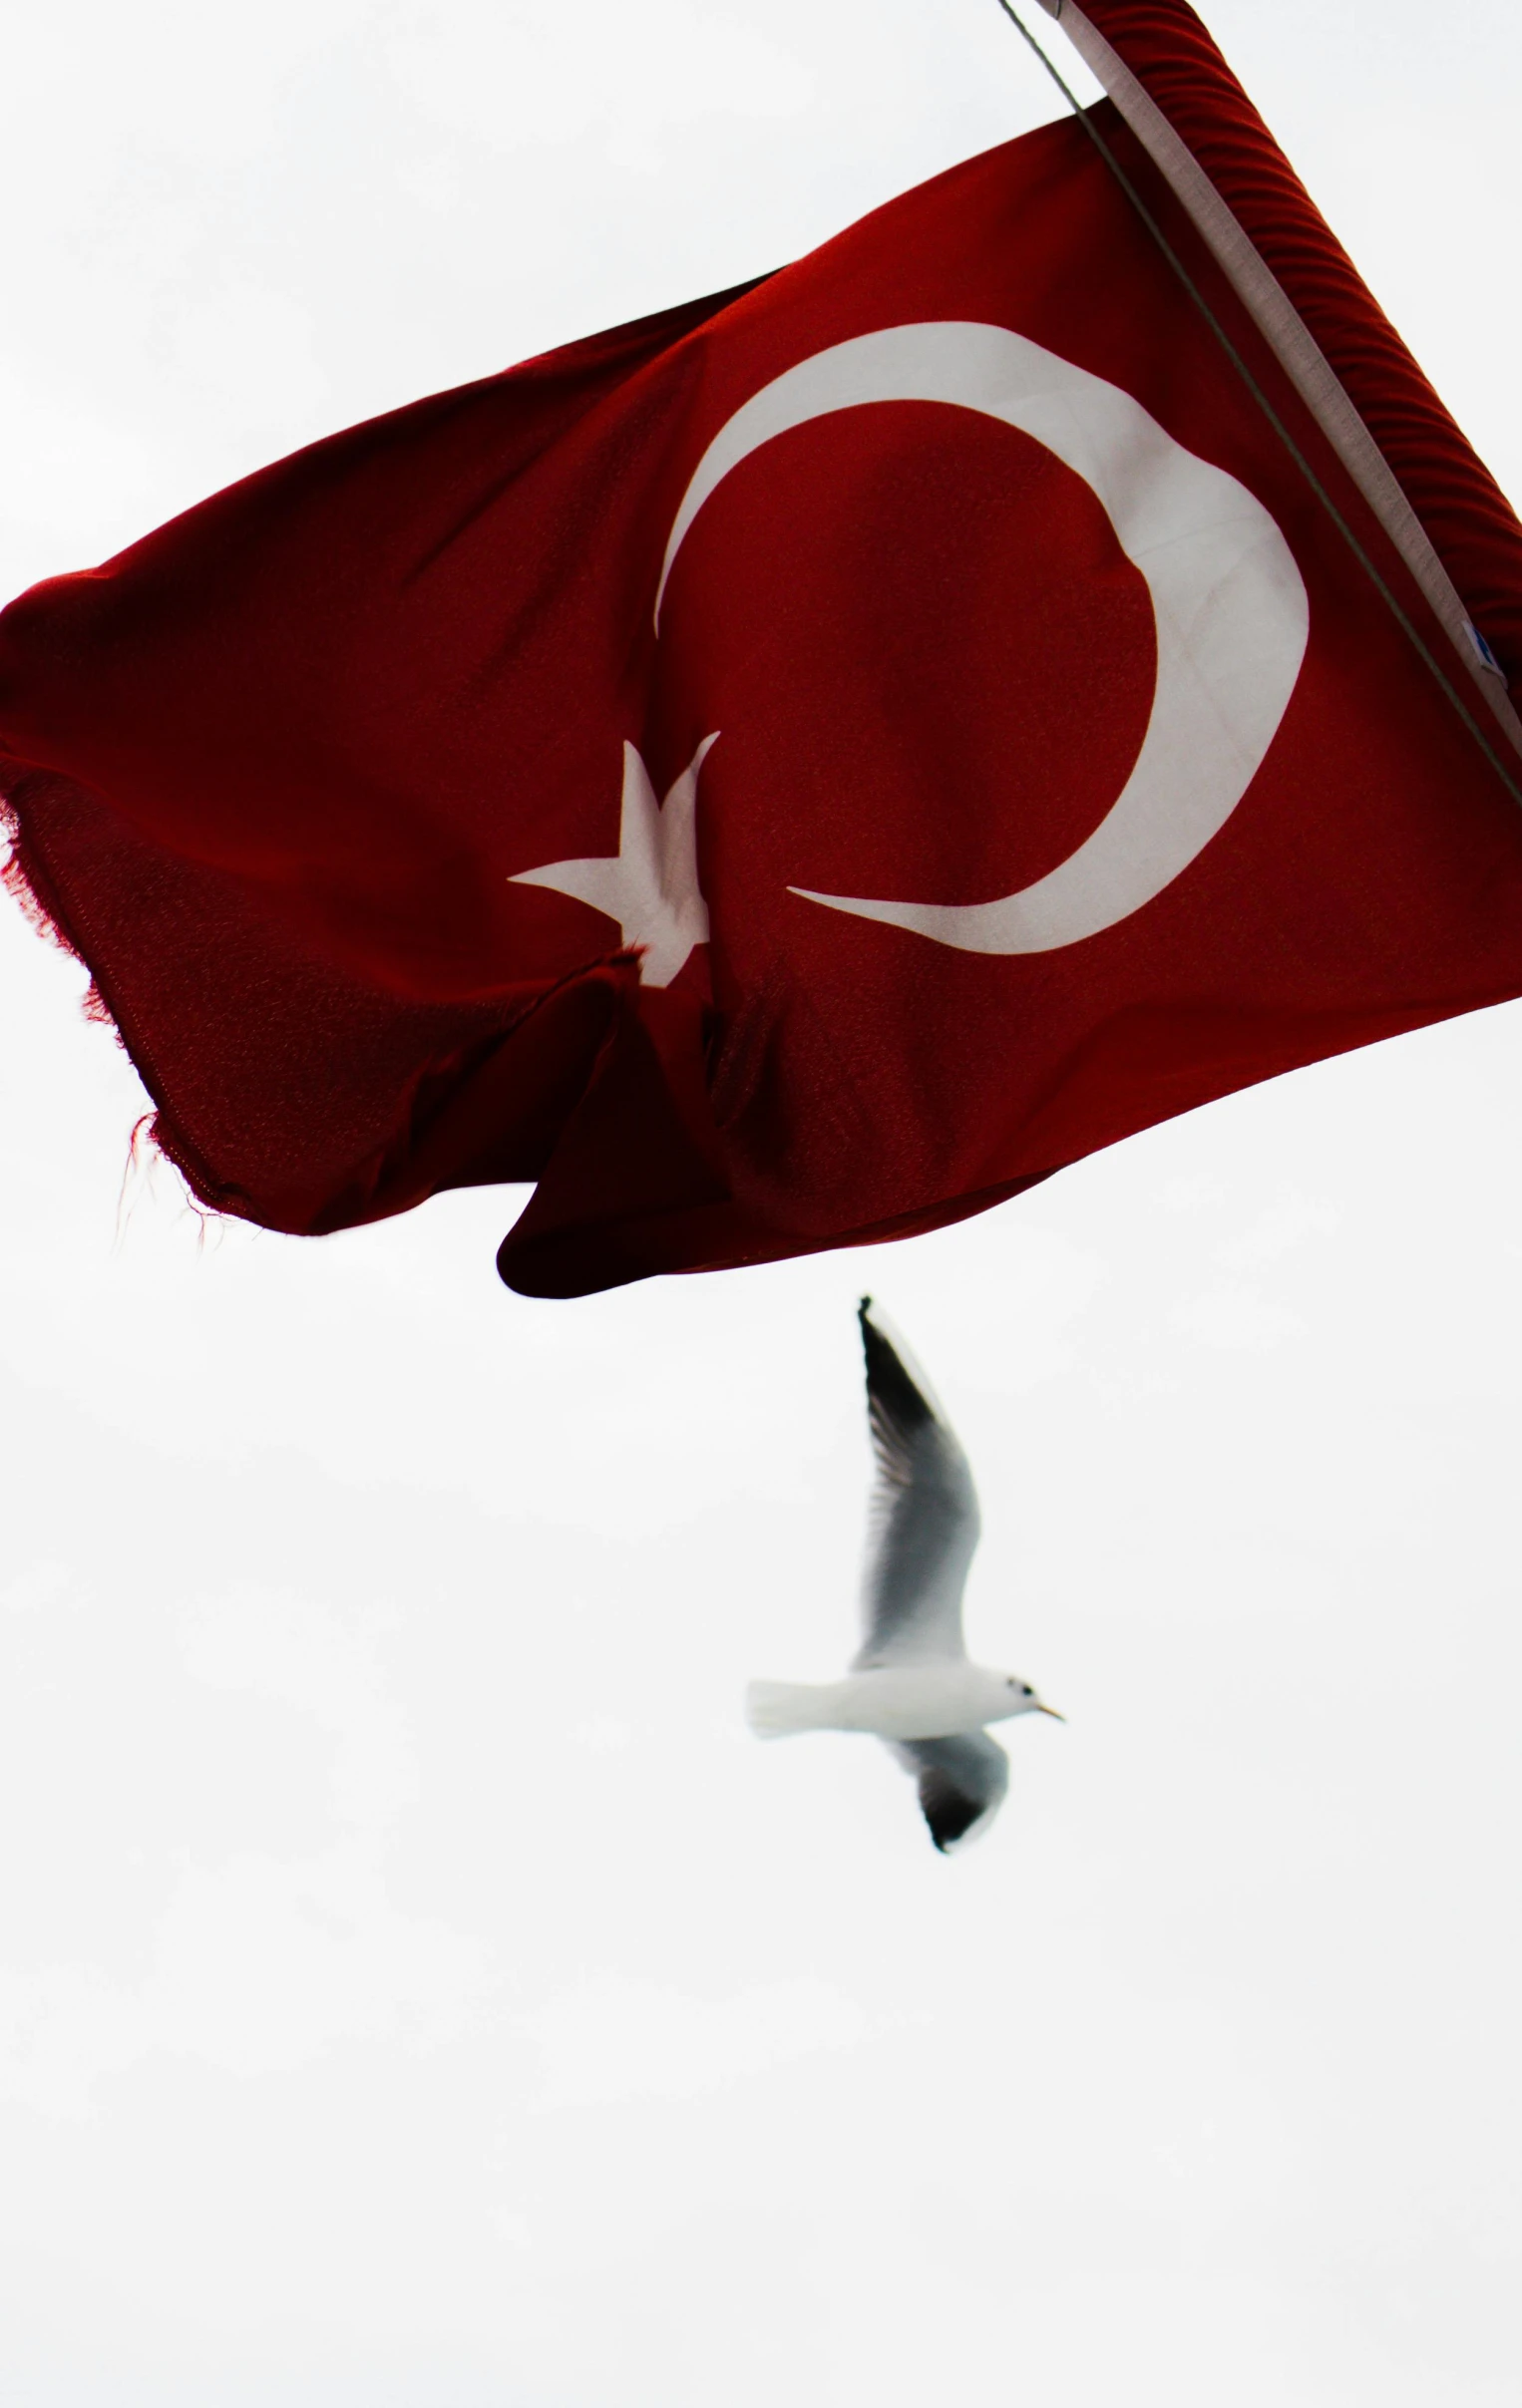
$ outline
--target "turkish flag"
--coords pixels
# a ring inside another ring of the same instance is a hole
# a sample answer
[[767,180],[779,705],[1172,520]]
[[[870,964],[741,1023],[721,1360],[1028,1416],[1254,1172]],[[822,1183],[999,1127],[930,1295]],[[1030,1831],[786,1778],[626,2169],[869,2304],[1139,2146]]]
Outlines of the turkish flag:
[[499,1259],[510,1285],[552,1295],[899,1234],[971,1212],[1144,1126],[1301,1063],[1522,991],[1522,759],[1505,677],[1522,666],[1522,530],[1368,297],[1186,7],[1099,0],[1064,11],[1116,98],[947,172],[762,282],[620,329],[323,441],[204,503],[98,569],[38,586],[0,616],[0,763],[16,840],[11,875],[84,959],[156,1102],[158,1138],[206,1204],[288,1231],[325,1231],[400,1210],[451,1185],[538,1183]]

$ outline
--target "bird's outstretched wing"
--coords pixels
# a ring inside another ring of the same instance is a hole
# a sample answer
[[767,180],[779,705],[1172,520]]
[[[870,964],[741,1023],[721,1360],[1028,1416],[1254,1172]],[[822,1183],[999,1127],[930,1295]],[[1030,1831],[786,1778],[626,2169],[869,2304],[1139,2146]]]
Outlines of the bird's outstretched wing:
[[945,1853],[992,1818],[1008,1789],[1008,1760],[1004,1750],[983,1731],[937,1739],[889,1743],[901,1764],[917,1778],[921,1808],[937,1850]]
[[865,1635],[854,1669],[962,1657],[961,1596],[980,1527],[976,1497],[968,1464],[928,1383],[868,1299],[862,1298],[859,1316],[865,1352],[869,1422],[877,1464],[863,1596]]

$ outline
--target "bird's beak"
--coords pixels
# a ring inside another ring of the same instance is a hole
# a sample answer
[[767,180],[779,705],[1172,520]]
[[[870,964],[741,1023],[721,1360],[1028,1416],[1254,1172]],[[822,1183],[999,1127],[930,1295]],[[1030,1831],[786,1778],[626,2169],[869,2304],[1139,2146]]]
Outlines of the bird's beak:
[[1066,1717],[1056,1710],[1043,1703],[1038,1703],[1037,1710],[1051,1718],[1065,1723]]

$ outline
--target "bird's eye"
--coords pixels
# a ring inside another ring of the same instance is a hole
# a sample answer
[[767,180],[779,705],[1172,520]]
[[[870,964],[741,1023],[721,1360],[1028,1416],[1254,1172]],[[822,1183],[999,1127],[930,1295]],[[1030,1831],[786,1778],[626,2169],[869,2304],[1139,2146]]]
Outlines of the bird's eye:
[[1022,1686],[1022,1694],[1028,1697],[1034,1694],[1033,1689],[1028,1683]]

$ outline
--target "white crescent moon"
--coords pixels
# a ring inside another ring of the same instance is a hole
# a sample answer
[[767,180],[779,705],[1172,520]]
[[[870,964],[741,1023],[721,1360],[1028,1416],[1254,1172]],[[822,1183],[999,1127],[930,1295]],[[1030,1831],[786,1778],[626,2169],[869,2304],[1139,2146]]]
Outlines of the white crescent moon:
[[976,322],[915,322],[862,336],[814,354],[763,387],[731,417],[706,450],[679,505],[667,545],[655,607],[656,627],[670,569],[696,516],[730,470],[768,441],[823,414],[884,401],[930,401],[975,410],[1035,438],[1085,481],[1104,507],[1123,550],[1146,580],[1156,623],[1156,687],[1145,736],[1125,787],[1089,839],[1047,875],[1011,894],[972,906],[870,899],[790,889],[819,904],[917,931],[944,945],[989,955],[1052,950],[1086,938],[1133,913],[1175,880],[1231,816],[1268,751],[1296,684],[1308,637],[1310,605],[1297,564],[1275,519],[1237,480],[1182,448],[1134,397],[1007,328]]

